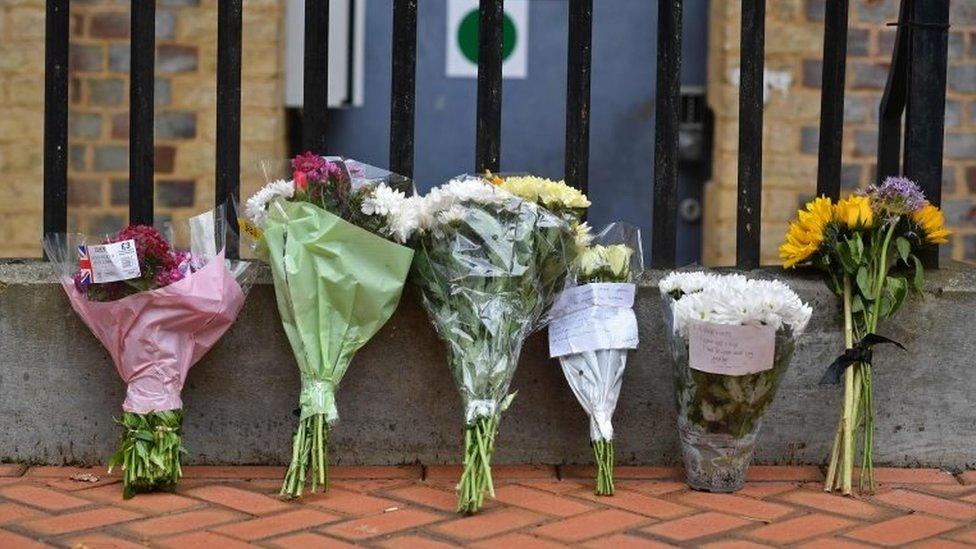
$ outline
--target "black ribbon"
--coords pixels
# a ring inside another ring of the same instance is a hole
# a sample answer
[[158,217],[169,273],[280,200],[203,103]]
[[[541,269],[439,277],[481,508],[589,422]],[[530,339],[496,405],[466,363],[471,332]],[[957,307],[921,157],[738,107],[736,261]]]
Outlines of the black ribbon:
[[862,363],[871,364],[873,352],[872,347],[879,344],[892,344],[906,351],[902,344],[889,338],[872,333],[868,333],[852,347],[848,349],[831,364],[824,373],[819,384],[824,385],[835,385],[839,384],[846,368],[855,363]]

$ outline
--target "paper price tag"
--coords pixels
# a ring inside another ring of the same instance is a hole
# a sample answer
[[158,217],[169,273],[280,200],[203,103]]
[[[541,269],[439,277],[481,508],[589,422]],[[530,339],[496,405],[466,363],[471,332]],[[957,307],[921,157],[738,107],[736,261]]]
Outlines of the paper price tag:
[[746,326],[728,325],[705,322],[695,322],[689,326],[689,366],[693,369],[711,373],[737,376],[756,373],[772,369],[775,349],[775,329],[769,326]]
[[138,278],[141,274],[139,263],[134,240],[130,239],[120,242],[101,245],[92,245],[87,247],[91,265],[92,281],[96,283],[104,283]]

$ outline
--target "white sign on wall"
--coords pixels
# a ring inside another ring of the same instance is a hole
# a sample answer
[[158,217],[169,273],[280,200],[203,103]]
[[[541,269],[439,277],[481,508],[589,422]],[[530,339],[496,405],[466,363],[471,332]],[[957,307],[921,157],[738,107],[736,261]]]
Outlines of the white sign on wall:
[[[446,73],[447,77],[477,77],[479,6],[478,0],[447,0]],[[503,35],[503,59],[502,72],[504,78],[516,78],[521,79],[527,77],[528,29],[529,0],[506,0],[504,4]]]

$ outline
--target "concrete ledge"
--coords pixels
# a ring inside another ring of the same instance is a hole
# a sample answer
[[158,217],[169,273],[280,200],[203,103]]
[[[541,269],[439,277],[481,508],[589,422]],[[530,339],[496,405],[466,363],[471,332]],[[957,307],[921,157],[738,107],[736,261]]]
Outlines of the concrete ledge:
[[[0,460],[44,464],[90,464],[104,462],[114,448],[118,432],[112,420],[119,412],[124,390],[105,351],[76,316],[46,266],[37,262],[0,262]],[[877,409],[876,457],[879,464],[964,468],[976,465],[976,380],[976,269],[955,264],[930,274],[924,299],[915,298],[883,332],[908,345],[908,353],[880,348],[876,355],[875,398]],[[332,456],[335,463],[388,465],[454,463],[461,459],[461,406],[445,363],[444,352],[411,288],[393,319],[357,357],[339,391],[340,423],[333,434]],[[287,464],[299,386],[299,376],[275,311],[273,292],[266,277],[254,289],[237,324],[191,372],[183,394],[186,409],[185,442],[190,451],[187,464]],[[823,369],[839,352],[842,344],[837,303],[815,273],[789,274],[772,269],[755,274],[785,278],[815,309],[814,316],[763,428],[756,461],[766,463],[820,464],[828,451],[841,395],[837,388],[816,385]],[[547,359],[544,336],[536,335],[528,341],[512,387],[520,392],[503,421],[497,463],[590,464],[587,422],[554,361]],[[652,271],[642,283],[637,305],[642,344],[629,363],[615,420],[618,462],[622,464],[670,465],[678,460],[669,360],[664,347],[661,306],[654,283],[662,273]]]

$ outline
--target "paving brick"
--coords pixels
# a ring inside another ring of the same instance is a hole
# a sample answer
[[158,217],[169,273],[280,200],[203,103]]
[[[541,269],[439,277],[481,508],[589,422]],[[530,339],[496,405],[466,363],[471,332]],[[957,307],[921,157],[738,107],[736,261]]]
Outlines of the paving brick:
[[952,538],[972,545],[976,545],[976,528],[972,528],[967,530],[955,533],[951,535]]
[[683,503],[716,511],[733,514],[740,517],[763,520],[771,520],[779,518],[792,512],[791,508],[778,504],[738,495],[697,492],[689,492],[676,499]]
[[127,500],[123,498],[121,489],[115,485],[105,485],[79,492],[79,496],[99,502],[147,513],[162,514],[184,510],[204,504],[200,501],[172,493],[161,492],[143,493],[133,498]]
[[594,506],[568,498],[558,496],[542,491],[518,485],[508,485],[496,489],[496,499],[500,502],[559,517],[567,517],[593,510]]
[[289,504],[272,497],[247,490],[229,486],[215,484],[187,491],[187,495],[221,505],[247,513],[259,515],[286,510],[290,508]]
[[413,509],[406,509],[348,521],[333,525],[323,529],[324,533],[351,540],[364,540],[378,536],[392,534],[400,531],[412,529],[416,527],[438,521],[441,517],[429,512]]
[[976,520],[976,506],[968,504],[903,489],[898,489],[885,493],[876,495],[873,500],[904,509],[936,515],[946,518],[967,521]]
[[856,522],[837,516],[817,513],[798,517],[781,522],[770,524],[750,531],[746,534],[761,541],[777,544],[795,543],[799,541],[832,533],[839,530],[853,526]]
[[706,512],[650,526],[641,530],[647,533],[683,542],[688,540],[716,534],[755,523],[739,517],[713,512]]
[[708,543],[701,546],[705,549],[765,549],[773,547],[768,545],[742,540],[722,540]]
[[379,545],[383,547],[398,549],[449,549],[455,547],[455,545],[417,535],[408,535],[392,538],[381,543]]
[[599,504],[617,508],[660,519],[670,519],[689,514],[693,512],[692,508],[658,498],[631,491],[617,490],[613,497],[597,496],[591,491],[587,491],[576,494],[579,498],[588,499]]
[[612,536],[591,541],[585,544],[585,547],[593,549],[663,549],[675,547],[675,546],[659,541],[628,534],[619,534]]
[[[631,466],[619,466],[614,468],[614,476],[615,480],[621,479],[683,479],[683,473],[680,467]],[[574,466],[560,466],[560,474],[561,478],[581,478],[594,479],[596,470],[593,466]]]
[[238,480],[261,479],[270,479],[283,480],[288,468],[272,466],[181,466],[185,479],[234,479]]
[[481,549],[556,549],[566,547],[565,545],[549,540],[521,533],[512,533],[484,540],[472,544],[469,546]]
[[9,523],[22,521],[45,516],[45,514],[35,509],[13,503],[0,503],[0,526]]
[[90,501],[48,488],[26,484],[19,484],[0,489],[0,496],[21,503],[51,511],[60,511],[91,505]]
[[211,528],[214,532],[249,541],[272,537],[287,533],[321,526],[339,520],[339,516],[311,509],[299,509],[293,511],[267,516],[233,524],[229,524],[216,528]]
[[649,519],[633,513],[613,509],[593,512],[564,519],[544,525],[532,531],[533,534],[552,538],[564,542],[573,543],[633,528],[648,523]]
[[121,478],[121,475],[117,467],[111,474],[107,472],[107,467],[72,467],[50,466],[33,466],[28,468],[24,474],[25,477],[36,478],[45,478],[68,479],[74,476],[85,474],[90,474],[101,478],[106,477],[114,477]]
[[[957,484],[956,479],[951,473],[937,469],[931,468],[919,468],[915,469],[882,467],[874,469],[875,481],[880,484]],[[854,481],[856,484],[859,476],[857,471],[855,471]]]
[[890,513],[884,509],[861,500],[825,492],[805,489],[801,489],[778,496],[777,498],[792,503],[816,509],[849,517],[867,520],[876,520]]
[[545,516],[522,509],[514,508],[505,508],[492,511],[480,513],[470,517],[463,517],[443,523],[431,528],[432,531],[463,541],[470,541],[490,537],[545,521]]
[[240,514],[221,509],[209,508],[176,514],[165,515],[127,524],[123,528],[136,535],[148,537],[162,537],[207,528],[212,526],[226,523],[241,518]]
[[819,468],[812,466],[762,466],[752,465],[747,472],[747,482],[781,481],[815,482],[824,480],[824,477]]
[[412,502],[424,506],[448,512],[455,512],[457,505],[457,497],[454,493],[444,490],[422,485],[413,485],[389,491],[388,494],[394,497]]
[[118,537],[100,533],[88,533],[70,537],[63,540],[65,545],[74,549],[145,549],[145,545]]
[[[976,485],[976,471],[965,471],[959,475],[959,480],[966,485]],[[968,185],[972,186],[971,191],[976,192],[976,168],[970,168],[967,172],[967,179],[969,179]],[[976,113],[976,104],[970,107]]]
[[868,543],[889,546],[896,546],[901,545],[939,534],[958,527],[958,523],[935,517],[914,514],[899,517],[878,523],[858,528],[847,533],[849,537]]
[[407,466],[340,466],[330,467],[329,471],[330,479],[340,480],[343,479],[380,479],[384,480],[395,479],[408,479],[421,480],[423,469],[420,465],[409,465]]
[[784,482],[759,482],[746,485],[735,494],[762,499],[776,495],[794,490],[800,485],[798,483]]
[[838,538],[819,538],[797,546],[802,549],[859,549],[871,547],[871,546],[855,542],[850,540],[846,540]]
[[395,501],[341,489],[331,488],[328,492],[311,494],[302,499],[302,503],[354,516],[362,516],[380,513],[388,509],[402,505]]
[[565,479],[561,480],[525,480],[518,482],[519,485],[557,494],[564,494],[574,492],[588,488],[592,488],[593,484],[593,480],[573,479]]
[[26,537],[4,530],[0,529],[0,547],[5,547],[21,549],[40,549],[49,547],[49,546]]
[[969,494],[976,493],[976,486],[972,485],[956,484],[923,484],[919,485],[913,485],[909,488],[914,491],[919,491],[939,496],[957,498]]
[[[617,489],[622,489],[631,490],[651,495],[659,495],[687,490],[687,485],[683,482],[660,480],[637,480],[615,479],[615,485]],[[586,486],[592,488],[592,483]]]
[[97,528],[141,518],[141,514],[132,511],[110,507],[104,507],[96,509],[65,514],[28,521],[20,524],[24,528],[43,535],[57,535]]
[[910,547],[914,549],[971,549],[971,545],[955,541],[937,538],[930,538],[911,544]]
[[176,549],[196,548],[219,549],[253,549],[254,546],[248,543],[210,532],[201,531],[185,534],[183,534],[161,540],[154,541],[154,545],[161,547]]
[[355,545],[339,540],[332,538],[309,532],[308,532],[279,537],[269,541],[270,545],[287,549],[336,549],[355,548]]

